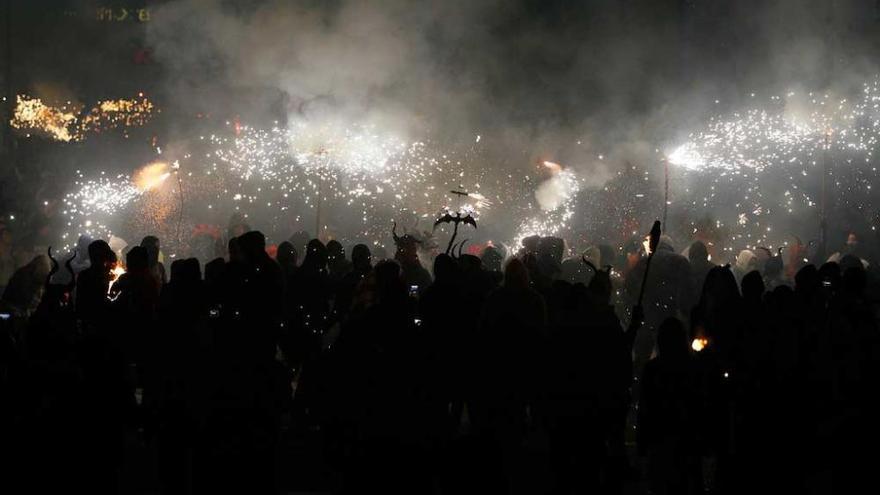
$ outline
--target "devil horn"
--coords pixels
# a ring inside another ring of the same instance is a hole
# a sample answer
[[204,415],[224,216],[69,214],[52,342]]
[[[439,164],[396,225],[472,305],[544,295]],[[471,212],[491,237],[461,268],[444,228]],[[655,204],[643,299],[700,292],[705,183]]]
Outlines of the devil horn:
[[59,266],[57,260],[53,257],[52,252],[52,248],[53,247],[49,246],[48,251],[48,256],[51,261],[51,268],[46,278],[45,283],[48,286],[52,277],[58,272]]
[[71,279],[67,286],[67,291],[69,292],[73,291],[76,282],[76,278],[74,270],[72,266],[72,263],[76,256],[76,250],[71,250],[71,256],[67,259],[65,263],[65,267],[70,274]]
[[462,254],[462,250],[464,246],[469,239],[465,239],[459,244],[458,249],[458,258],[460,258]]
[[598,273],[599,270],[596,267],[592,262],[587,259],[585,255],[582,255],[582,262],[588,266],[594,273]]
[[400,239],[398,235],[396,233],[396,221],[393,222],[392,233],[393,239],[396,244],[399,243]]

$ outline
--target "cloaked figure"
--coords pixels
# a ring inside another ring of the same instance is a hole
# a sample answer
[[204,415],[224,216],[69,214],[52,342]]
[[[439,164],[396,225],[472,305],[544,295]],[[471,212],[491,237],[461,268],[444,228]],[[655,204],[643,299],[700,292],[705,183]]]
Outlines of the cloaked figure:
[[418,257],[418,253],[420,242],[417,238],[409,234],[398,236],[396,232],[396,223],[392,229],[392,234],[396,249],[394,258],[399,264],[401,268],[403,280],[406,285],[410,287],[415,287],[417,291],[423,291],[432,281],[431,276],[427,270],[423,267]]

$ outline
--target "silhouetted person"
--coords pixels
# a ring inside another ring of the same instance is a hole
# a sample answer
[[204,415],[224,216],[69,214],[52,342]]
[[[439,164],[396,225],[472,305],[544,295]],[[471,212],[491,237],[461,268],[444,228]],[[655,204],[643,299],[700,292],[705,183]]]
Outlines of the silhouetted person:
[[[546,314],[545,304],[541,295],[530,287],[528,271],[522,261],[514,257],[506,265],[503,285],[488,296],[484,307],[475,349],[474,390],[468,401],[471,422],[476,434],[483,438],[501,464],[499,473],[502,477],[495,489],[508,490],[515,459],[520,455],[519,445],[529,419],[527,411],[537,398],[536,376],[533,372],[533,363],[538,362],[540,345],[545,336]],[[491,464],[485,468],[492,471]]]
[[167,282],[166,270],[164,264],[159,261],[160,249],[161,251],[160,240],[154,236],[147,236],[142,239],[140,246],[147,250],[149,269],[153,276],[163,285]]
[[284,241],[278,245],[276,260],[281,268],[285,281],[291,281],[297,269],[297,261],[298,255],[296,250],[290,242]]
[[638,413],[637,439],[640,452],[648,457],[649,477],[652,493],[663,494],[677,494],[700,493],[702,489],[697,444],[697,434],[701,424],[698,420],[700,399],[698,392],[699,379],[690,353],[687,335],[681,322],[670,317],[658,328],[657,343],[657,356],[648,362],[643,371]]
[[690,265],[690,286],[693,294],[688,302],[689,306],[683,308],[687,311],[690,311],[690,307],[694,305],[699,299],[700,293],[706,276],[711,268],[715,266],[709,259],[709,254],[705,244],[701,241],[694,241],[688,249],[688,258]]
[[18,316],[26,318],[36,309],[41,299],[47,276],[50,270],[50,263],[48,257],[41,255],[35,257],[26,265],[16,270],[4,289],[2,296],[2,304],[4,308],[9,309]]
[[356,244],[352,250],[352,268],[342,279],[337,286],[336,295],[334,302],[334,311],[336,320],[344,320],[353,306],[355,294],[359,286],[363,281],[372,271],[372,256],[369,248],[363,244]]
[[88,247],[90,266],[78,274],[76,288],[76,314],[88,331],[90,327],[101,326],[110,318],[109,309],[110,302],[108,298],[109,286],[112,279],[111,271],[116,263],[116,255],[104,240],[95,240]]
[[341,243],[336,240],[332,240],[327,243],[328,263],[328,278],[335,288],[338,284],[352,268],[352,263],[345,258],[345,251]]

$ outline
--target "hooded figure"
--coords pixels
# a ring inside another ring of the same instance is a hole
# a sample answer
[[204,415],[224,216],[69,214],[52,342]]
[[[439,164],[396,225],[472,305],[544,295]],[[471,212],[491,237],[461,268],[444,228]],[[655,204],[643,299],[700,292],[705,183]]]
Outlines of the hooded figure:
[[431,277],[429,273],[422,265],[418,256],[420,241],[410,234],[405,234],[399,237],[396,232],[396,223],[391,233],[396,247],[395,259],[400,265],[404,282],[409,287],[416,287],[420,293],[431,284]]

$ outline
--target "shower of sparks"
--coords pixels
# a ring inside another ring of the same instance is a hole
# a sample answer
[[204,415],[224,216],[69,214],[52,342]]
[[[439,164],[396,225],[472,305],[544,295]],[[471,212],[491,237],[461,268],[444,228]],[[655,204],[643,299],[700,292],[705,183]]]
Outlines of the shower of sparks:
[[729,236],[724,243],[737,249],[786,245],[786,239],[794,230],[801,229],[800,235],[815,237],[819,224],[808,220],[817,217],[821,204],[820,185],[824,168],[828,164],[829,210],[869,213],[878,206],[873,199],[872,186],[877,176],[873,155],[877,147],[880,128],[880,77],[863,85],[861,95],[853,101],[832,98],[829,94],[816,94],[775,96],[747,111],[711,119],[705,129],[690,135],[688,140],[666,155],[672,165],[679,167],[688,184],[684,191],[672,191],[688,198],[693,211],[719,211],[718,227],[725,228]]
[[[176,151],[157,150],[157,158],[175,163],[156,168],[146,180],[144,171],[130,175],[77,176],[74,190],[64,198],[68,245],[75,242],[77,233],[106,238],[110,233],[140,235],[150,232],[169,238],[182,231],[182,245],[188,242],[186,233],[207,222],[222,227],[233,213],[279,240],[298,229],[313,232],[318,222],[324,237],[388,247],[392,219],[405,231],[418,234],[430,231],[436,213],[446,206],[456,212],[469,207],[482,216],[480,235],[512,239],[515,250],[528,235],[555,235],[577,242],[613,242],[641,238],[643,226],[655,218],[664,196],[651,164],[626,164],[603,187],[589,187],[574,171],[551,161],[516,174],[504,162],[489,159],[480,139],[449,149],[429,140],[409,141],[365,125],[325,125],[297,122],[286,128],[255,128],[235,122],[204,136],[180,137]],[[670,165],[670,233],[708,240],[720,250],[783,246],[795,236],[812,239],[818,226],[819,185],[826,156],[829,164],[830,209],[868,215],[878,209],[871,187],[877,175],[873,159],[880,129],[880,79],[865,85],[863,93],[851,102],[818,95],[774,97],[750,110],[716,118],[667,155]],[[14,126],[23,130],[40,130],[60,140],[78,140],[87,130],[140,125],[134,115],[148,116],[153,105],[141,107],[102,101],[83,118],[75,108],[49,108],[37,100],[19,100]],[[552,180],[548,201],[539,202],[535,192]],[[472,191],[450,202],[448,190]],[[103,112],[108,118],[88,118]]]
[[30,98],[26,96],[18,95],[16,99],[16,105],[10,125],[14,128],[29,132],[43,132],[56,140],[68,142],[72,140],[71,128],[77,120],[76,113],[66,106],[58,107],[47,106],[38,98]]
[[[474,192],[468,195],[469,202],[457,207],[485,211],[493,203],[480,189],[486,170],[466,164],[462,155],[438,151],[432,143],[420,141],[408,142],[365,126],[309,126],[297,124],[287,128],[261,129],[241,125],[238,131],[201,137],[190,144],[192,152],[181,157],[179,164],[169,168],[166,162],[157,162],[144,167],[131,178],[120,176],[115,179],[81,180],[76,184],[79,189],[66,197],[69,232],[65,240],[72,243],[74,234],[109,234],[111,225],[120,226],[120,217],[165,218],[167,211],[159,215],[154,210],[162,205],[167,209],[178,203],[174,196],[152,201],[140,197],[162,195],[153,189],[166,182],[173,185],[160,188],[185,190],[187,216],[222,218],[233,213],[267,222],[271,230],[292,232],[294,228],[309,227],[319,220],[323,229],[336,238],[384,244],[390,240],[389,225],[402,214],[414,218],[414,224],[401,228],[428,231],[435,212],[449,200],[445,191],[465,185]],[[172,174],[178,174],[178,181],[165,181]]]
[[137,98],[99,101],[97,105],[84,114],[80,105],[75,105],[69,102],[59,106],[46,105],[41,99],[18,94],[14,113],[9,125],[26,133],[38,133],[62,142],[81,141],[90,133],[100,133],[114,129],[141,126],[150,120],[154,108],[153,103],[141,93]]
[[527,218],[520,223],[511,245],[516,249],[520,247],[524,239],[532,235],[547,236],[556,236],[561,235],[570,227],[569,223],[574,215],[577,207],[577,195],[581,188],[581,183],[577,176],[571,171],[554,162],[544,161],[543,165],[550,170],[552,175],[548,182],[553,180],[556,197],[554,207],[548,211],[544,211],[536,205],[529,204],[528,209],[532,211]]

